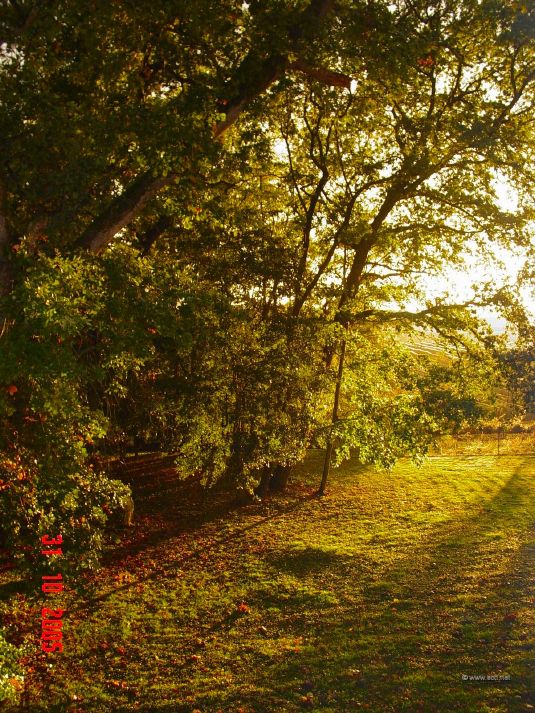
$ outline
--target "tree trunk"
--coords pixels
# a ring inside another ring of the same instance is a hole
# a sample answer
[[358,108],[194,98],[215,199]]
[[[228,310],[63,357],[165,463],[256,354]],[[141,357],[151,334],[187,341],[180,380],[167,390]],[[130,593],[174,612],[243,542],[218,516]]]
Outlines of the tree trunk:
[[278,464],[275,467],[275,468],[271,477],[270,484],[270,490],[273,492],[281,493],[285,492],[291,471],[291,466]]
[[272,476],[271,466],[267,465],[262,469],[260,481],[256,489],[255,488],[255,493],[261,498],[265,497],[269,494],[270,488],[270,483]]
[[341,346],[335,390],[331,424],[326,448],[324,464],[321,483],[317,495],[324,496],[329,474],[333,447],[333,430],[338,420],[339,403],[346,347],[345,337],[342,341]]
[[12,271],[9,256],[10,241],[5,210],[5,189],[4,184],[0,181],[0,298],[9,294],[12,288]]

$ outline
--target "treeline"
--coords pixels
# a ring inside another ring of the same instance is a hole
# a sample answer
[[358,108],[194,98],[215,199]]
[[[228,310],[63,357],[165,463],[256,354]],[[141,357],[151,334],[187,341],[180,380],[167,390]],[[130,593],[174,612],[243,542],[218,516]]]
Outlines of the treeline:
[[[423,457],[436,435],[500,416],[493,393],[513,373],[517,413],[523,409],[533,332],[518,296],[527,268],[510,284],[465,285],[466,295],[432,293],[435,279],[451,268],[464,269],[466,255],[492,261],[500,249],[525,259],[531,249],[533,127],[530,112],[533,93],[532,17],[522,3],[448,2],[303,3],[165,2],[131,4],[71,1],[27,8],[24,3],[8,3],[0,16],[0,352],[0,510],[3,534],[19,563],[33,566],[39,535],[60,531],[67,542],[72,571],[97,566],[107,519],[129,493],[98,466],[99,454],[118,452],[132,441],[177,453],[177,468],[185,478],[197,473],[208,488],[223,479],[238,491],[264,493],[282,488],[291,469],[312,445],[326,448],[325,484],[330,468],[356,448],[362,461],[389,467],[401,456]],[[449,355],[438,361],[408,352],[398,334],[433,332]],[[477,308],[500,309],[517,331],[516,353],[481,320]],[[499,206],[499,182],[518,192],[515,212]]]

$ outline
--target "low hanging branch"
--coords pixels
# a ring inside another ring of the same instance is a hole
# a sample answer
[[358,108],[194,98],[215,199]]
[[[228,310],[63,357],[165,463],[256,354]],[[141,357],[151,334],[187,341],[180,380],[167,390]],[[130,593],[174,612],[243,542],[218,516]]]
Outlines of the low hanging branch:
[[[373,321],[379,323],[383,323],[395,321],[404,321],[408,323],[428,323],[430,319],[452,317],[457,312],[475,307],[483,307],[496,306],[501,292],[499,289],[495,294],[485,299],[479,299],[475,298],[458,303],[439,303],[416,312],[405,310],[390,310],[368,309],[354,314],[349,322],[356,323],[367,321]],[[467,325],[462,321],[463,328]]]

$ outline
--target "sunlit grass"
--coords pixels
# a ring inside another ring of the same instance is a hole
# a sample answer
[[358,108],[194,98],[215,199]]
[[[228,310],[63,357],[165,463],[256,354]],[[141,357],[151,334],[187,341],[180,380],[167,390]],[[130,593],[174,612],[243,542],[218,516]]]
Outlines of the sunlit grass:
[[[30,684],[32,710],[246,711],[255,712],[314,710],[336,713],[363,709],[378,713],[458,711],[464,713],[528,711],[533,702],[533,596],[535,496],[535,457],[443,457],[430,459],[421,470],[404,461],[387,474],[349,462],[333,473],[328,498],[312,497],[320,474],[321,454],[312,452],[297,474],[287,497],[240,509],[227,508],[223,494],[204,504],[199,496],[181,497],[178,485],[174,498],[160,498],[147,487],[145,501],[139,499],[139,519],[123,548],[110,553],[110,564],[99,576],[92,602],[72,597],[66,633],[66,654],[55,658],[53,671],[43,674],[39,665]],[[462,680],[470,675],[502,675],[503,682]]]

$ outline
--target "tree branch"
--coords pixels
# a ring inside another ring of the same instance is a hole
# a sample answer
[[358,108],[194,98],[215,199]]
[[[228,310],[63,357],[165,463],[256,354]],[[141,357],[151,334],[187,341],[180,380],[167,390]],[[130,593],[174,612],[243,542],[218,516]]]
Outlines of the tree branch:
[[[323,151],[320,133],[321,117],[321,112],[313,130],[307,120],[305,114],[304,119],[310,134],[310,140],[309,153],[311,160],[321,171],[321,175],[311,196],[309,202],[305,215],[305,222],[303,230],[303,248],[297,271],[297,276],[296,280],[298,288],[305,274],[310,246],[310,240],[316,208],[325,187],[329,180],[329,173],[325,156]],[[314,146],[317,140],[320,157],[319,161],[316,161],[314,155]],[[325,153],[328,153],[329,138],[332,127],[329,127],[325,150]]]
[[348,202],[344,214],[343,220],[337,228],[332,239],[328,252],[311,280],[300,295],[296,296],[292,311],[292,316],[297,317],[305,303],[309,298],[331,261],[337,248],[340,244],[342,238],[349,225],[354,207],[359,193],[355,193]]
[[[75,244],[75,248],[98,252],[106,247],[113,237],[136,217],[150,199],[173,181],[176,176],[172,173],[166,177],[154,176],[151,169],[137,177],[117,198],[115,198],[108,206],[88,227]],[[220,138],[235,122],[248,104],[263,93],[288,69],[288,58],[284,54],[276,53],[260,61],[256,46],[248,53],[234,72],[234,76],[228,87],[227,97],[220,98],[220,106],[226,115],[225,119],[214,126],[213,131],[214,138]],[[317,32],[317,26],[333,9],[333,0],[311,0],[289,31],[288,37],[290,48],[297,50]]]
[[105,247],[121,229],[130,223],[132,219],[136,217],[149,200],[155,196],[164,186],[169,185],[174,178],[174,173],[166,177],[156,176],[149,170],[137,177],[132,184],[110,203],[108,207],[89,226],[74,245],[75,249],[81,248],[97,253]]
[[171,217],[167,215],[164,215],[159,217],[159,218],[143,235],[139,236],[139,240],[142,247],[142,257],[146,256],[158,238],[171,226],[173,222]]
[[[351,322],[361,322],[374,317],[377,321],[386,322],[402,320],[410,322],[420,322],[431,323],[430,320],[435,317],[443,317],[454,312],[472,307],[487,307],[494,304],[494,296],[487,299],[476,299],[466,300],[465,302],[449,304],[436,304],[416,312],[405,310],[383,310],[371,309],[365,310],[356,314],[351,318]],[[463,325],[463,329],[467,325]]]
[[298,59],[288,65],[289,70],[296,70],[322,83],[330,86],[344,88],[351,92],[351,83],[353,80],[350,76],[322,67],[312,67],[301,59]]
[[343,309],[351,297],[353,297],[360,283],[361,277],[366,264],[369,253],[375,241],[375,235],[370,235],[361,240],[357,246],[351,267],[341,294],[338,305],[338,309],[337,320],[343,324],[345,320],[342,315]]

